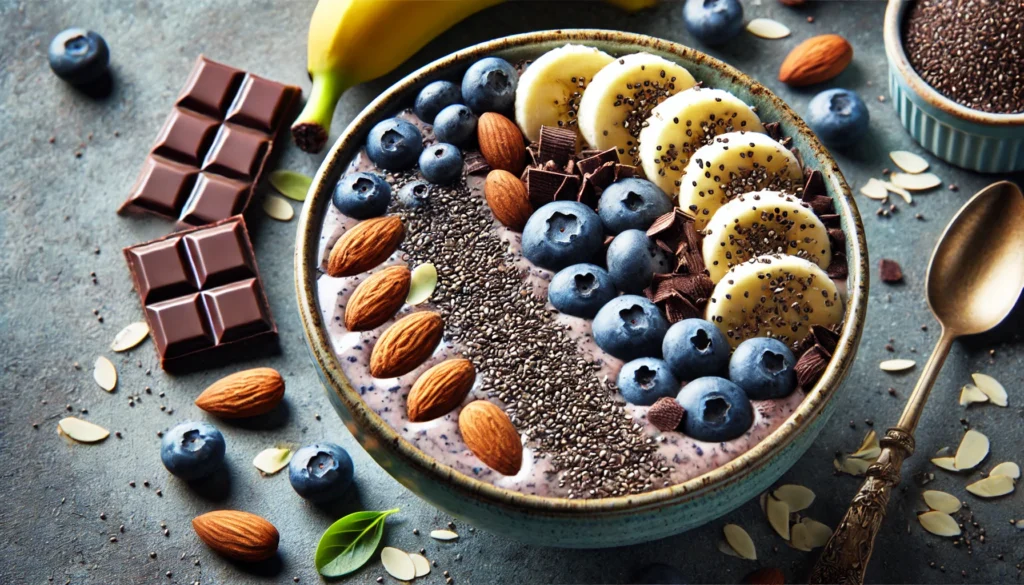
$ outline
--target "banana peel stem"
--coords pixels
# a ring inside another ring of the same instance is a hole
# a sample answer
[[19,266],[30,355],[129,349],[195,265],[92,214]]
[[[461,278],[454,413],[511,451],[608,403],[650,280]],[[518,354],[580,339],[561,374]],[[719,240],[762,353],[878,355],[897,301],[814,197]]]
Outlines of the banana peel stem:
[[336,106],[342,95],[351,85],[336,75],[325,73],[313,76],[313,85],[306,103],[302,111],[291,127],[293,138],[300,149],[306,152],[317,153],[321,151],[326,144]]

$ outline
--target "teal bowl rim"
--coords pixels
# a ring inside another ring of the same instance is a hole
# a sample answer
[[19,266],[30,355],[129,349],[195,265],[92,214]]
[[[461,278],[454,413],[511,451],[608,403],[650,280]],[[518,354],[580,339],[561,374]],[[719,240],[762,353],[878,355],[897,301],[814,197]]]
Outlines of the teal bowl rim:
[[[391,86],[357,115],[331,148],[317,172],[299,217],[295,255],[295,280],[299,314],[313,358],[329,387],[349,412],[353,424],[376,442],[366,450],[382,449],[463,496],[502,508],[552,517],[584,515],[591,518],[630,514],[639,510],[651,510],[692,500],[709,492],[742,481],[749,472],[767,464],[821,414],[851,366],[863,330],[867,304],[869,274],[865,233],[852,193],[834,160],[796,113],[768,89],[731,66],[691,48],[649,36],[625,32],[591,29],[569,29],[533,32],[496,39],[465,48],[422,67]],[[739,457],[700,476],[675,485],[635,495],[590,499],[572,499],[529,495],[476,480],[434,460],[412,445],[368,407],[349,383],[333,353],[319,312],[316,287],[320,233],[323,215],[332,195],[331,177],[342,172],[359,147],[370,123],[410,102],[410,92],[447,71],[467,67],[471,61],[503,51],[569,42],[618,44],[631,51],[651,50],[673,57],[682,64],[693,63],[709,66],[733,83],[770,102],[779,112],[778,119],[792,136],[797,134],[811,149],[804,154],[805,164],[813,159],[829,187],[847,235],[848,291],[845,318],[836,352],[816,385],[810,390],[794,413],[775,431]]]

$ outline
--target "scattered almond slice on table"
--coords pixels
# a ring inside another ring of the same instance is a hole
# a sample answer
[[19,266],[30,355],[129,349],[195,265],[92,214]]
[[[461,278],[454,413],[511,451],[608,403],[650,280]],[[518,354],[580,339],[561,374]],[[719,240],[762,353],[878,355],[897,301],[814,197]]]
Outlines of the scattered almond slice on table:
[[980,403],[989,401],[989,397],[976,386],[972,384],[967,384],[962,388],[959,400],[959,404],[962,406],[967,406],[974,403]]
[[293,453],[291,449],[285,448],[268,448],[257,454],[253,460],[253,465],[260,471],[268,475],[274,475],[288,465]]
[[935,535],[947,537],[958,536],[961,532],[958,523],[953,517],[946,513],[939,511],[933,510],[919,515],[918,519],[923,528],[927,531]]
[[717,541],[717,547],[719,551],[726,555],[738,558],[742,558],[724,539]]
[[949,514],[953,514],[960,510],[962,504],[959,499],[951,494],[942,491],[934,490],[927,490],[922,493],[922,497],[926,505],[933,510]]
[[384,547],[381,551],[380,557],[385,570],[394,578],[405,581],[412,581],[416,576],[416,571],[414,562],[408,553],[399,549],[392,547]]
[[1014,478],[1004,475],[990,475],[990,476],[966,486],[967,491],[977,496],[985,498],[999,497],[1010,493],[1014,491]]
[[978,390],[987,396],[988,400],[997,406],[1006,407],[1008,404],[1008,396],[1004,387],[996,380],[990,376],[979,373],[975,373],[971,375],[974,383]]
[[867,433],[859,449],[850,455],[850,457],[858,458],[868,460],[875,460],[881,453],[880,443],[876,431],[872,430]]
[[786,484],[777,488],[772,494],[775,498],[786,503],[790,512],[799,512],[809,507],[815,499],[815,495],[813,491],[801,485],[791,484]]
[[1020,466],[1013,462],[1003,462],[994,467],[989,473],[989,475],[1002,475],[1010,477],[1015,480],[1020,478],[1021,474]]
[[765,504],[766,510],[765,510],[769,523],[776,533],[785,540],[790,540],[790,514],[791,510],[786,502],[779,500],[772,496],[768,496]]
[[880,362],[880,369],[889,372],[902,372],[913,368],[917,363],[913,360],[905,359],[893,359]]
[[881,452],[881,448],[876,432],[872,430],[868,432],[859,448],[853,453],[834,460],[834,466],[837,471],[855,476],[864,476],[867,470],[877,459]]
[[790,543],[793,547],[803,551],[809,551],[824,546],[828,541],[832,534],[832,529],[826,525],[810,518],[804,518],[798,523],[794,524],[791,530],[792,538]]
[[912,194],[907,190],[897,186],[888,181],[883,181],[885,188],[890,192],[895,193],[901,196],[907,204],[912,204],[913,202]]
[[756,550],[753,541],[747,532],[741,527],[735,524],[728,524],[723,527],[723,532],[727,543],[740,557],[749,560],[757,560]]
[[888,196],[888,190],[886,187],[886,183],[874,178],[870,178],[867,183],[860,188],[860,193],[871,199],[878,200],[885,200]]
[[954,464],[954,458],[951,456],[944,457],[939,457],[931,459],[931,462],[942,469],[955,472],[960,471]]
[[790,29],[780,22],[766,18],[755,18],[748,23],[746,27],[747,31],[756,36],[766,39],[773,40],[785,38],[791,34]]
[[118,378],[116,369],[112,362],[104,356],[100,356],[95,360],[93,376],[96,382],[100,387],[109,392],[113,392],[116,387]]
[[112,342],[110,347],[112,351],[119,352],[126,351],[135,347],[147,338],[149,334],[149,325],[145,322],[135,322],[128,325],[117,334]]
[[413,553],[409,553],[409,556],[413,562],[415,570],[415,577],[417,578],[428,575],[431,570],[431,566],[429,560],[425,557],[419,554]]
[[921,191],[931,189],[941,185],[941,179],[936,175],[932,173],[911,174],[907,173],[892,173],[889,181],[898,187],[912,191]]
[[918,155],[907,151],[893,151],[888,154],[893,162],[902,170],[911,174],[918,174],[928,170],[929,164],[925,159]]
[[58,422],[58,431],[78,442],[85,443],[93,443],[101,441],[107,438],[110,434],[108,430],[96,424],[74,417],[66,417]]
[[983,434],[972,429],[966,432],[960,444],[954,457],[954,465],[957,470],[967,470],[972,469],[984,460],[989,453],[990,443],[988,438]]
[[448,530],[434,530],[430,532],[430,537],[436,540],[443,541],[449,541],[454,540],[459,538],[458,534],[452,531]]
[[285,198],[278,195],[271,194],[267,194],[262,201],[262,205],[263,209],[268,216],[278,221],[287,222],[291,220],[294,216],[294,211],[292,207]]

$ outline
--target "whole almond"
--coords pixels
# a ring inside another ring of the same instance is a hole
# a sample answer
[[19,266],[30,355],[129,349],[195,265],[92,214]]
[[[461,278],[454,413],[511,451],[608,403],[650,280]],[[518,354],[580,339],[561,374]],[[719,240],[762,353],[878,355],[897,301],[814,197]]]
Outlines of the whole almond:
[[525,184],[518,177],[507,171],[496,169],[489,172],[486,178],[484,189],[486,201],[496,218],[504,225],[516,231],[522,230],[533,211]]
[[476,373],[474,366],[468,359],[448,359],[430,368],[420,376],[414,384],[407,398],[407,407],[408,419],[413,422],[422,422],[436,419],[450,412],[462,402],[474,384]]
[[509,418],[498,406],[483,400],[476,400],[465,406],[459,415],[459,430],[467,446],[481,461],[500,473],[510,476],[518,473],[521,468],[523,448],[518,433]]
[[276,528],[268,521],[257,515],[240,511],[225,510],[206,513],[193,519],[192,524],[196,533],[203,542],[219,554],[228,558],[243,561],[261,561],[272,557],[278,548],[279,534]]
[[347,230],[335,244],[329,256],[327,271],[328,275],[334,277],[352,276],[370,270],[383,262],[395,252],[404,238],[406,228],[398,216],[385,216],[364,220]]
[[255,368],[234,373],[219,380],[208,387],[193,402],[203,410],[223,418],[240,418],[261,415],[271,411],[281,402],[285,391],[285,383],[279,372],[271,368]]
[[384,331],[372,349],[370,361],[370,374],[376,378],[392,378],[408,373],[420,365],[430,357],[442,338],[443,330],[443,320],[437,312],[419,311],[410,314],[397,321]]
[[841,36],[834,34],[828,34],[809,38],[792,49],[781,65],[779,73],[779,80],[791,86],[805,86],[823,82],[838,76],[849,64],[854,56],[852,46]]
[[525,167],[526,151],[523,135],[515,123],[503,115],[488,111],[480,116],[477,127],[477,134],[480,151],[491,168],[507,171],[518,177]]
[[743,583],[749,585],[784,585],[785,581],[782,571],[776,568],[765,567],[754,571],[744,577]]
[[345,327],[350,331],[366,331],[380,326],[392,317],[404,303],[410,290],[411,274],[406,266],[390,266],[372,275],[356,287],[345,308],[344,317]]

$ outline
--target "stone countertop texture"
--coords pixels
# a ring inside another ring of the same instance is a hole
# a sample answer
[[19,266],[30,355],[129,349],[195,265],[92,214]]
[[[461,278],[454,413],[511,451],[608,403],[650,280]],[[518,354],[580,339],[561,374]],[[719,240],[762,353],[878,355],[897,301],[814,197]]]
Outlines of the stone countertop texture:
[[[247,218],[274,315],[280,328],[281,354],[176,377],[160,371],[150,341],[125,355],[108,351],[109,342],[124,325],[143,318],[120,248],[167,233],[167,222],[114,215],[198,53],[309,90],[305,68],[307,23],[315,3],[256,0],[96,0],[0,1],[0,11],[0,321],[0,584],[227,584],[319,582],[312,556],[322,530],[343,514],[362,509],[402,508],[388,523],[386,543],[411,551],[422,549],[439,565],[423,583],[443,583],[446,569],[457,584],[624,583],[642,563],[665,562],[681,568],[691,583],[736,583],[757,567],[780,567],[790,582],[803,582],[815,555],[790,549],[772,532],[755,501],[691,533],[616,551],[571,551],[535,548],[456,524],[461,540],[439,544],[425,535],[453,520],[409,493],[375,464],[351,437],[329,405],[308,355],[295,304],[292,255],[296,225],[267,219],[256,200]],[[927,455],[960,441],[963,417],[993,440],[984,470],[1005,459],[1024,463],[1024,354],[1020,310],[996,334],[955,345],[917,433],[918,454],[905,465],[904,486],[896,491],[868,575],[869,582],[1019,583],[1024,537],[1009,521],[1024,518],[1024,493],[986,502],[965,493],[967,479],[937,470]],[[922,299],[926,262],[945,223],[971,194],[998,178],[962,172],[927,156],[946,186],[916,197],[888,219],[874,215],[879,204],[859,196],[873,265],[869,318],[837,417],[783,482],[805,484],[818,494],[807,514],[835,527],[861,480],[832,474],[834,452],[855,450],[872,422],[879,431],[895,421],[920,369],[896,376],[879,371],[880,360],[899,356],[924,362],[939,332]],[[886,62],[880,34],[884,2],[812,2],[796,10],[770,0],[743,0],[747,17],[773,17],[794,30],[788,39],[771,41],[744,35],[728,46],[708,51],[765,83],[802,114],[817,89],[793,90],[776,81],[777,67],[790,48],[811,35],[835,32],[848,38],[856,51],[853,64],[827,87],[853,88],[864,98],[871,112],[871,132],[856,148],[836,155],[854,188],[892,166],[886,153],[898,149],[922,152],[904,132],[888,99]],[[168,474],[159,461],[157,433],[184,419],[206,417],[191,401],[203,388],[227,373],[254,366],[276,367],[287,380],[286,406],[268,427],[217,421],[228,442],[229,490],[198,494]],[[622,29],[698,46],[683,27],[680,2],[631,16],[601,3],[537,3],[529,7],[502,5],[472,17],[428,45],[395,73],[347,92],[337,112],[331,139],[373,98],[404,74],[453,50],[508,34],[564,27]],[[321,440],[337,441],[351,451],[357,471],[356,486],[341,503],[321,509],[294,495],[285,474],[264,478],[249,463],[256,452],[279,443],[306,444]],[[281,548],[276,560],[252,568],[227,562],[197,541],[189,522],[194,516],[225,507],[261,513],[281,530]],[[103,33],[111,47],[115,86],[110,98],[95,101],[72,90],[49,72],[45,50],[54,33],[74,25]],[[916,522],[922,488],[951,491],[967,500],[986,538],[961,545],[925,533]],[[1000,379],[1010,392],[1010,408],[957,406],[958,391],[975,370]],[[72,444],[56,435],[55,424],[70,412],[123,434],[96,445]],[[718,553],[716,545],[726,520],[746,527],[758,547],[758,562],[744,561]],[[121,373],[118,391],[108,395],[91,380],[91,364],[101,353],[111,357]],[[277,166],[312,174],[321,160],[287,144]],[[878,259],[896,259],[906,273],[903,285],[886,285],[877,279]],[[372,583],[385,572],[376,559],[343,583]],[[936,478],[924,488],[913,477],[932,471]]]

